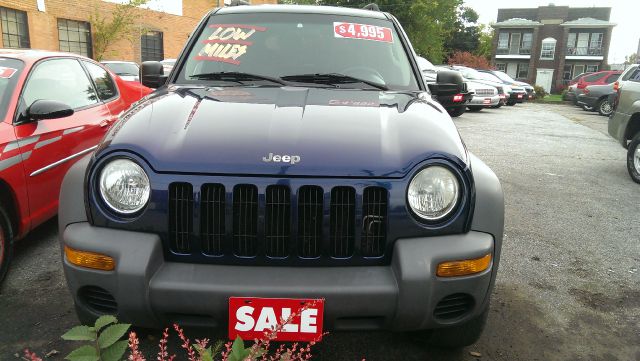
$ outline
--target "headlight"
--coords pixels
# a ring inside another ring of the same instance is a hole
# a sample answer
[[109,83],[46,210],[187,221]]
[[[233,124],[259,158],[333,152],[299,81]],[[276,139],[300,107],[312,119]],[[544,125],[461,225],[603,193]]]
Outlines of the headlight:
[[126,214],[132,214],[142,209],[148,201],[150,193],[150,186],[148,177],[144,170],[137,164],[130,160],[121,158],[109,162],[101,171],[99,181],[99,188],[101,196],[105,203],[113,210],[119,213]]
[[414,176],[409,185],[408,192],[408,202],[412,210],[420,217],[428,221],[437,221],[449,215],[455,207],[458,201],[459,187],[459,183],[457,177],[449,170],[443,166],[434,165],[424,169]]

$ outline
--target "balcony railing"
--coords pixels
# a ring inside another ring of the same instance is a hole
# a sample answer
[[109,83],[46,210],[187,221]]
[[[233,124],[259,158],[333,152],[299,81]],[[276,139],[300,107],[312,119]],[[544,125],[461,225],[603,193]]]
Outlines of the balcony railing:
[[532,49],[528,48],[497,48],[497,55],[530,55]]
[[603,51],[602,47],[567,47],[567,50],[566,55],[569,56],[601,56],[603,55]]

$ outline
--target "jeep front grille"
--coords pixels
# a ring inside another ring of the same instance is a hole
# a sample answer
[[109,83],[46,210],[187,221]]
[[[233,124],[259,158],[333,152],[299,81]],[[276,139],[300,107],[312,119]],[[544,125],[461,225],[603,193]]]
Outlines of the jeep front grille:
[[[215,257],[259,258],[263,260],[294,259],[301,261],[320,258],[343,259],[355,256],[366,258],[379,258],[384,256],[387,245],[388,190],[382,187],[370,186],[357,190],[353,187],[340,186],[327,189],[313,185],[306,185],[293,189],[288,185],[270,185],[260,189],[254,184],[240,184],[226,187],[222,184],[202,184],[199,189],[187,183],[171,183],[169,187],[169,248],[172,253],[194,255],[201,253],[210,262],[216,262]],[[199,225],[197,229],[193,229],[194,222]]]
[[191,249],[190,244],[191,236],[193,229],[193,188],[191,184],[187,183],[172,183],[169,188],[169,230],[171,242],[171,247],[174,252],[183,254],[190,253]]

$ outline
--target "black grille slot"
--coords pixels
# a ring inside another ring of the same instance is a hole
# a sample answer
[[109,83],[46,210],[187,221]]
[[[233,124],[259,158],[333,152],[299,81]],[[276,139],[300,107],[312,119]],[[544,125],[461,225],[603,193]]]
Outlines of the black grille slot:
[[321,252],[321,248],[323,213],[323,188],[316,186],[302,186],[298,192],[298,220],[299,256],[306,258],[316,258],[320,256]]
[[434,311],[434,317],[439,319],[448,320],[462,317],[472,310],[474,303],[473,297],[467,294],[458,293],[447,296],[438,303]]
[[172,183],[169,187],[169,223],[170,245],[172,251],[179,253],[190,253],[191,248],[190,244],[190,240],[193,229],[193,188],[191,184],[185,183]]
[[363,197],[363,212],[361,242],[361,251],[363,256],[368,257],[381,257],[384,253],[387,228],[387,189],[379,187],[369,187],[364,190]]
[[117,303],[112,295],[104,289],[96,286],[83,286],[78,292],[79,297],[85,305],[89,307],[97,313],[106,314],[117,314]]
[[283,258],[289,256],[290,238],[291,234],[290,230],[291,224],[291,198],[290,189],[286,186],[277,185],[267,187],[266,192],[265,227],[265,239],[266,243],[265,247],[266,255],[270,257],[278,257]]
[[332,257],[341,258],[349,257],[353,254],[353,249],[355,229],[355,190],[350,187],[334,187],[331,192],[330,215],[330,253]]
[[208,255],[219,256],[223,255],[223,243],[225,235],[225,197],[226,195],[224,186],[220,184],[204,184],[201,190],[201,225],[200,229],[201,235],[203,253]]
[[258,193],[257,188],[253,185],[238,185],[234,187],[233,196],[233,243],[234,255],[242,257],[250,257],[256,255],[257,230],[258,206]]

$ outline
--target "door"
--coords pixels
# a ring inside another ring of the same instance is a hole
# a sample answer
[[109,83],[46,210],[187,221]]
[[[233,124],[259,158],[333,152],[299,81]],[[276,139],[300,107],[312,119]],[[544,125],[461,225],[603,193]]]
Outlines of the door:
[[550,93],[552,84],[553,74],[554,70],[552,69],[537,69],[537,72],[535,84],[543,87],[547,93]]
[[21,140],[20,144],[25,174],[27,181],[31,225],[33,227],[56,214],[58,205],[58,194],[62,180],[68,169],[79,157],[92,151],[105,133],[111,117],[110,110],[99,101],[95,88],[78,60],[71,58],[51,58],[39,62],[33,67],[23,88],[18,111],[23,114],[29,105],[39,99],[54,100],[62,102],[74,109],[74,114],[65,118],[41,120],[37,122],[30,122],[15,126],[16,137]]
[[506,72],[510,77],[514,79],[517,78],[517,63],[508,63],[507,65]]

